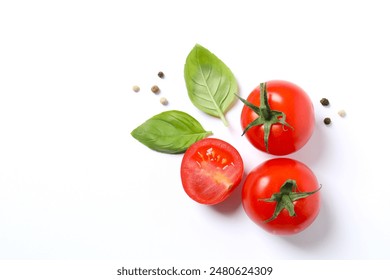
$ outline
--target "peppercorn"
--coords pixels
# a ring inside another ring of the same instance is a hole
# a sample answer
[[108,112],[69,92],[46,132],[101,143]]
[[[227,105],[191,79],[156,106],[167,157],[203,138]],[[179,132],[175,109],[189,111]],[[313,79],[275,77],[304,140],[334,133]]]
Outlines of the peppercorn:
[[331,119],[328,117],[327,116],[324,120],[324,124],[327,125],[329,125],[331,123]]
[[134,85],[132,89],[133,89],[134,92],[139,92],[140,88],[139,86],[135,85]]
[[167,98],[163,97],[160,98],[160,103],[163,105],[168,105],[168,101]]
[[347,115],[346,114],[345,110],[340,110],[339,112],[338,110],[338,115],[343,118]]
[[328,99],[326,98],[322,98],[320,101],[320,103],[324,106],[328,106],[330,104]]
[[151,91],[156,94],[158,94],[160,91],[159,87],[156,85],[155,85],[151,87]]
[[161,71],[158,72],[158,77],[162,79],[165,77],[165,74]]

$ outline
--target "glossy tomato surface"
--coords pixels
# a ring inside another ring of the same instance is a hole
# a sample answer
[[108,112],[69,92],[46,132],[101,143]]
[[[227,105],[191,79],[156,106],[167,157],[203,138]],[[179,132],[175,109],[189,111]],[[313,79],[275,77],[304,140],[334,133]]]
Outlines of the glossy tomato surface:
[[[284,158],[275,158],[267,161],[259,165],[249,173],[243,185],[242,194],[242,201],[245,212],[254,222],[267,231],[274,234],[285,235],[295,234],[307,228],[316,218],[320,209],[320,198],[319,185],[315,175],[306,165],[296,160]],[[287,209],[283,209],[277,217],[271,221],[267,221],[274,215],[276,207],[276,202],[272,202],[266,201],[280,191],[281,187],[287,180],[296,180],[296,189],[297,195],[307,192],[316,192],[306,197],[293,201],[295,216],[291,216]]]
[[181,165],[181,179],[183,187],[188,196],[194,200],[202,204],[208,204],[210,205],[219,203],[225,200],[239,184],[243,176],[244,168],[242,159],[238,151],[230,144],[222,140],[214,138],[205,138],[190,146],[184,154]]
[[[275,155],[286,155],[294,152],[300,149],[306,144],[313,134],[315,123],[314,109],[311,100],[305,91],[298,86],[290,82],[278,80],[266,81],[266,87],[269,106],[273,110],[280,111],[284,113],[286,117],[286,121],[291,127],[278,123],[272,125],[268,141],[268,151],[265,145],[264,136],[264,125],[259,125],[251,127],[245,134],[250,143],[259,150]],[[244,105],[241,115],[241,125],[244,130],[251,122],[255,120],[258,116],[252,109]],[[247,99],[250,103],[260,107],[260,88],[258,85],[250,94]]]

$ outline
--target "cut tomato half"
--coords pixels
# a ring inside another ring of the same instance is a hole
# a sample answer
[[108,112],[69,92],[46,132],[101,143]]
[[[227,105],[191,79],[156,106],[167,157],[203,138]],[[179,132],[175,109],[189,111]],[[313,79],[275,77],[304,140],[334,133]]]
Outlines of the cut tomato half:
[[222,140],[214,138],[207,138],[197,142],[188,148],[184,155],[181,165],[181,178],[183,187],[188,196],[199,203],[211,205],[219,203],[226,199],[240,183],[243,175],[244,169],[243,161],[238,151],[230,144]]

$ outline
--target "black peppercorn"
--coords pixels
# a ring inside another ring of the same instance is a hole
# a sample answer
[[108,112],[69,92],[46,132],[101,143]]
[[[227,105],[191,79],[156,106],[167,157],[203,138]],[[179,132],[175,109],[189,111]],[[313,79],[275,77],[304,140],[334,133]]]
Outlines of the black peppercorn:
[[328,117],[327,116],[324,120],[324,124],[329,125],[331,123],[331,119]]
[[328,106],[330,104],[328,99],[326,98],[322,98],[320,101],[320,103],[324,106]]

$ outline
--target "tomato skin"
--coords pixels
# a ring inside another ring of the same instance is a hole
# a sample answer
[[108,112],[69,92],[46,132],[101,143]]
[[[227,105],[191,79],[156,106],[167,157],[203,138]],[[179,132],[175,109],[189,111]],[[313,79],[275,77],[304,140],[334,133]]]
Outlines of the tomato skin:
[[311,192],[319,189],[319,185],[315,175],[306,165],[296,160],[285,158],[276,158],[267,161],[257,166],[248,174],[243,185],[242,194],[242,202],[244,210],[251,220],[268,232],[279,235],[289,235],[299,233],[311,225],[316,218],[320,210],[320,193],[317,192],[305,198],[293,202],[296,216],[291,217],[286,209],[283,209],[277,217],[273,220],[268,222],[263,222],[272,217],[276,206],[276,202],[268,202],[260,200],[270,198],[273,194],[279,192],[282,184],[288,179],[292,179],[296,181],[299,192]]
[[222,140],[214,138],[205,138],[190,146],[185,153],[182,160],[180,174],[181,172],[181,179],[184,190],[190,198],[199,203],[211,205],[217,204],[227,199],[240,183],[244,172],[244,166],[243,161],[238,151],[230,144]]
[[[308,141],[311,137],[313,133],[315,125],[314,108],[310,99],[306,92],[298,86],[290,82],[279,80],[273,80],[266,82],[268,101],[271,109],[284,112],[286,116],[286,122],[293,127],[293,129],[281,124],[276,124],[272,125],[268,143],[268,153],[275,155],[286,155],[294,152],[302,148]],[[246,131],[245,135],[251,144],[258,149],[267,153],[267,150],[264,141],[264,125],[259,126],[255,126]],[[244,129],[254,120],[259,116],[247,106],[243,106],[241,114],[241,126]],[[260,88],[258,85],[249,95],[247,100],[258,107],[260,104]]]

